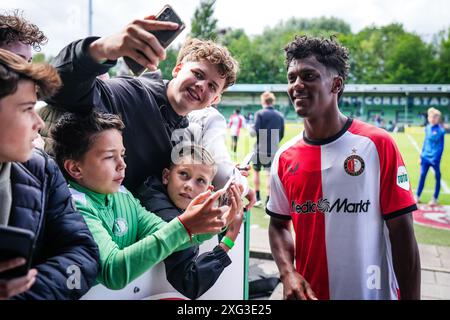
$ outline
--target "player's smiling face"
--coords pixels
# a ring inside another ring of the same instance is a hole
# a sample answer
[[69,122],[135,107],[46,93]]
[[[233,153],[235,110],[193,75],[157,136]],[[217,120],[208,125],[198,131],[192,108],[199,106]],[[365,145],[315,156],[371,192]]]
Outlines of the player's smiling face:
[[288,94],[294,106],[295,110],[300,117],[307,118],[314,118],[322,116],[327,109],[332,105],[335,98],[333,91],[333,79],[337,76],[329,70],[313,56],[300,59],[293,59],[290,64],[287,72],[288,84]]

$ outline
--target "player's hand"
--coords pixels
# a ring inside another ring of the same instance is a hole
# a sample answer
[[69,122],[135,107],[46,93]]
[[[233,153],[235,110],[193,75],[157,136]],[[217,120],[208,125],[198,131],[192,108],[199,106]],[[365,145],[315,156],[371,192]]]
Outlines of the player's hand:
[[152,71],[156,70],[160,60],[164,60],[166,56],[165,50],[161,45],[156,37],[148,31],[159,30],[175,30],[179,28],[179,25],[175,23],[158,21],[154,20],[154,15],[143,19],[137,19],[129,24],[119,33],[103,37],[91,43],[89,49],[89,53],[94,60],[99,61],[106,59],[111,60],[116,60],[120,57],[128,56],[140,64]]
[[291,272],[282,279],[283,285],[283,298],[286,300],[318,300],[315,294],[309,284],[299,273],[295,272]]
[[[30,289],[34,283],[36,279],[37,271],[36,269],[30,269],[26,275],[21,277],[9,279],[0,279],[0,300],[8,299],[16,295],[24,292]],[[0,262],[0,273],[20,266],[26,263],[25,259],[21,258],[17,258]]]

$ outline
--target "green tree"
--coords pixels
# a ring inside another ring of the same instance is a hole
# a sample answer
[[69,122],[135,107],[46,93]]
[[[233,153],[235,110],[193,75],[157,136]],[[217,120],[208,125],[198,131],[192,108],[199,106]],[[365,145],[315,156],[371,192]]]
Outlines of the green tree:
[[377,27],[373,26],[367,27],[354,35],[350,34],[339,37],[339,40],[350,50],[350,63],[351,67],[349,79],[349,83],[429,83],[431,78],[429,68],[434,60],[431,46],[426,44],[418,35],[412,33],[406,32],[401,24],[394,23],[381,27]]
[[161,71],[164,79],[172,79],[172,71],[176,64],[177,56],[178,56],[178,52],[180,48],[171,48],[173,47],[166,49],[166,59],[160,62],[159,67],[158,67]]
[[390,51],[386,54],[385,63],[385,83],[400,83],[404,84],[419,83],[430,83],[430,71],[428,66],[430,66],[433,60],[431,48],[425,44],[419,36],[407,33],[397,37],[395,42],[391,46]]
[[442,31],[436,36],[437,40],[436,48],[436,59],[432,67],[433,73],[431,77],[433,83],[437,83],[446,84],[450,83],[450,28],[446,31]]
[[270,34],[272,37],[276,37],[281,34],[288,33],[297,33],[300,31],[306,32],[310,35],[317,36],[323,36],[327,37],[333,34],[337,35],[342,34],[350,34],[351,30],[350,25],[343,20],[333,17],[321,17],[308,19],[304,18],[297,18],[293,17],[285,21],[280,22],[272,28],[266,28],[265,33],[266,36]]
[[191,23],[191,29],[190,36],[195,38],[217,40],[217,24],[218,20],[213,17],[214,12],[214,8],[216,0],[201,0],[199,7],[197,7],[194,13]]
[[40,63],[47,62],[46,59],[46,57],[44,53],[40,53],[39,51],[39,53],[35,53],[33,56],[33,62],[36,63]]
[[367,27],[356,34],[352,37],[348,36],[342,39],[343,44],[349,49],[350,53],[351,74],[350,76],[351,82],[360,83],[384,83],[385,79],[385,56],[396,37],[404,32],[402,25],[396,24],[392,24],[381,28],[373,26]]

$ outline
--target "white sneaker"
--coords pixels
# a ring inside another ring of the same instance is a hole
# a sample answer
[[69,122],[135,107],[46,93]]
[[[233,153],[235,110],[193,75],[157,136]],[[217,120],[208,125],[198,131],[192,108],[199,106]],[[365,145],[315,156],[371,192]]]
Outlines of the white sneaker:
[[261,207],[262,206],[262,202],[259,200],[255,202],[254,207]]
[[438,204],[437,199],[433,198],[432,197],[428,204],[431,206],[436,206]]

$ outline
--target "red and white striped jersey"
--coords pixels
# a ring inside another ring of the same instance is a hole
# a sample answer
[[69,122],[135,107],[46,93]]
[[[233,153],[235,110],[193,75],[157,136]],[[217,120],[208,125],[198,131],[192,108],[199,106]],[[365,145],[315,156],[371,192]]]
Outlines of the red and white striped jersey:
[[230,132],[231,136],[239,136],[241,128],[245,128],[246,124],[245,118],[241,115],[235,113],[230,116],[229,123]]
[[272,164],[270,186],[270,199],[267,206],[267,214],[280,219],[292,219],[295,235],[295,248],[296,269],[311,285],[319,299],[398,299],[398,286],[394,271],[388,230],[385,221],[416,209],[406,169],[398,148],[389,134],[383,130],[357,120],[349,120],[341,132],[334,137],[325,141],[312,141],[300,135],[284,145],[277,153]]

